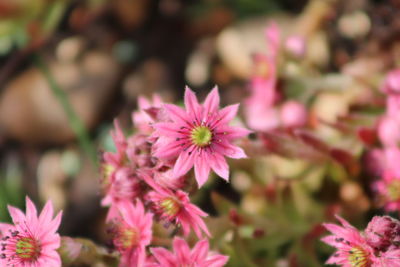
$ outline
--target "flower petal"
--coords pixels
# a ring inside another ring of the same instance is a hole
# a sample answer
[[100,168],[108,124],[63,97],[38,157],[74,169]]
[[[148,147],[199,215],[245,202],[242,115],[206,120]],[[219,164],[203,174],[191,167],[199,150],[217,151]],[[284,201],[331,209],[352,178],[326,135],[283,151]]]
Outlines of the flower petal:
[[206,118],[208,114],[213,113],[217,111],[219,106],[220,100],[218,89],[218,88],[216,85],[213,90],[209,93],[205,100],[203,105],[204,109],[204,115],[203,113],[204,118]]
[[193,166],[194,164],[194,153],[191,153],[187,151],[182,151],[184,152],[181,152],[174,166],[173,171],[173,177],[180,177],[187,173]]

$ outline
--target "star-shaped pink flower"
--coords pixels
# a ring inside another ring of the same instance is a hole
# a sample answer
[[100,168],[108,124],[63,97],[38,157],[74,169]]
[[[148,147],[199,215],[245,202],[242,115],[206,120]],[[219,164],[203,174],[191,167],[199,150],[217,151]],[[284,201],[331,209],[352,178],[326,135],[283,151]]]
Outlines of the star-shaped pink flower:
[[239,104],[231,105],[219,110],[220,96],[219,98],[218,88],[214,88],[208,95],[203,104],[199,104],[195,95],[187,86],[184,99],[186,110],[171,104],[165,104],[164,107],[170,118],[171,122],[161,122],[155,124],[155,129],[160,137],[155,145],[154,156],[162,158],[168,158],[177,157],[173,170],[173,176],[179,177],[185,174],[194,166],[195,174],[199,188],[207,181],[209,175],[210,169],[214,170],[217,174],[226,180],[229,180],[229,168],[224,156],[232,158],[245,158],[246,156],[242,149],[232,144],[234,140],[248,135],[251,131],[239,127],[229,126],[229,122],[236,116],[238,110]]

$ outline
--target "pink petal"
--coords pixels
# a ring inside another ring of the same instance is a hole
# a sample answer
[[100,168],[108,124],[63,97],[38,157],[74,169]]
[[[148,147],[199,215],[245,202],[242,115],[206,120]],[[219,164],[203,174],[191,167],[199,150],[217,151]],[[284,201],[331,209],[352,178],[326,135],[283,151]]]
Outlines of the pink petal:
[[204,260],[207,256],[209,249],[209,244],[207,240],[208,239],[204,239],[200,241],[199,241],[192,250],[191,254],[191,258],[192,258],[194,262],[199,262]]
[[189,155],[189,152],[185,151],[183,151],[179,156],[174,166],[173,171],[173,177],[180,177],[187,173],[193,166],[194,165],[194,161],[193,157],[194,153],[193,153]]
[[229,258],[228,256],[220,255],[213,255],[215,256],[211,256],[210,259],[207,260],[204,265],[206,267],[206,266],[211,267],[221,267],[225,265],[228,262]]
[[232,120],[233,120],[237,113],[238,112],[239,104],[235,104],[224,107],[220,111],[219,109],[218,116],[220,119],[217,125],[223,125],[228,123]]
[[204,185],[204,184],[207,180],[209,176],[210,168],[210,166],[206,159],[204,154],[198,156],[194,164],[195,170],[195,177],[199,188]]
[[211,114],[217,111],[219,107],[220,99],[217,85],[208,95],[205,100],[203,105],[204,109],[204,113],[203,115],[205,118],[208,114],[212,113]]
[[223,127],[218,128],[218,133],[220,133],[223,137],[228,139],[231,140],[244,137],[253,132],[245,128],[239,127],[229,126],[225,126]]
[[241,148],[230,144],[226,142],[223,142],[219,143],[215,143],[213,147],[215,150],[217,152],[228,157],[237,159],[242,158],[247,158],[246,154],[245,153]]
[[210,162],[211,168],[221,177],[227,181],[229,180],[229,167],[224,157],[220,155],[216,154],[215,154]]
[[170,117],[171,120],[180,124],[187,124],[187,116],[185,110],[182,109],[182,108],[172,104],[164,104],[164,107]]
[[28,224],[35,224],[37,221],[37,211],[35,206],[32,201],[31,201],[29,197],[26,197],[26,219]]
[[160,138],[155,145],[156,147],[155,151],[153,153],[155,157],[161,158],[165,158],[177,156],[182,150],[183,149],[180,142],[175,141],[170,139],[171,138],[166,139]]
[[24,213],[20,210],[12,206],[8,206],[8,210],[12,219],[14,224],[16,225],[20,223],[23,223],[26,219]]
[[156,266],[175,267],[175,257],[171,252],[164,248],[158,247],[160,248],[150,248],[150,250],[153,256],[155,257],[159,264],[159,265]]
[[178,127],[173,123],[169,123],[161,122],[159,123],[154,124],[155,129],[160,133],[160,135],[172,136],[173,137],[178,137],[182,136],[182,134],[178,132],[180,131]]
[[193,115],[196,117],[200,119],[199,116],[200,115],[199,113],[201,109],[201,106],[200,106],[194,93],[190,88],[186,86],[184,100],[186,109],[188,114]]
[[39,218],[39,222],[42,223],[50,222],[52,220],[53,212],[54,214],[53,206],[51,200],[48,200],[41,212]]
[[184,240],[180,238],[174,238],[173,242],[173,246],[175,254],[177,258],[178,262],[182,263],[191,262],[188,260],[190,256],[190,249],[185,240]]

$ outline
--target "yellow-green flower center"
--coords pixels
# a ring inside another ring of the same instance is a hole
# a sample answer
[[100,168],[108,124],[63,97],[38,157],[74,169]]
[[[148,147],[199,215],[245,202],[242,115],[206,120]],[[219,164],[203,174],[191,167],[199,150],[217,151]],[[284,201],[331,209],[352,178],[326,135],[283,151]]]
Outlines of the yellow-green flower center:
[[162,207],[163,212],[170,216],[175,216],[180,210],[180,204],[177,200],[170,197],[163,199],[160,203],[161,209]]
[[201,147],[205,146],[210,145],[211,141],[213,136],[211,131],[208,127],[204,126],[197,126],[192,130],[191,135],[192,142],[196,145]]
[[34,239],[29,237],[22,237],[17,240],[16,245],[15,251],[18,257],[24,260],[28,260],[31,261],[35,260],[39,257],[41,249],[41,247],[39,243]]
[[395,180],[389,184],[387,190],[388,195],[390,199],[390,200],[395,201],[400,200],[400,180]]
[[370,266],[370,262],[368,258],[369,255],[370,254],[361,248],[357,247],[353,247],[349,252],[348,259],[349,262],[352,267],[368,267]]
[[121,249],[125,250],[131,248],[135,246],[139,243],[139,235],[138,230],[134,228],[122,227],[118,233],[116,237],[117,246]]

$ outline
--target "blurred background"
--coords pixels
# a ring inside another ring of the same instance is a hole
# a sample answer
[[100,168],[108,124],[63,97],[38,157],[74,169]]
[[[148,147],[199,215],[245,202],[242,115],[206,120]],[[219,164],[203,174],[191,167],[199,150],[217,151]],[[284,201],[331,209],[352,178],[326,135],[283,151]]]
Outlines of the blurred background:
[[[234,168],[231,185],[216,179],[200,194],[192,199],[215,218],[209,221],[217,228],[227,221],[240,240],[221,230],[215,238],[223,251],[231,256],[230,266],[309,266],[320,266],[332,250],[318,241],[323,233],[319,223],[330,218],[339,208],[348,212],[357,226],[365,226],[366,219],[379,212],[369,188],[367,169],[362,163],[366,150],[362,140],[358,139],[354,125],[370,126],[384,108],[384,98],[375,91],[386,70],[396,66],[400,58],[400,0],[111,0],[0,0],[0,221],[10,221],[5,205],[10,204],[21,207],[27,194],[40,204],[50,198],[58,209],[63,209],[65,213],[61,229],[63,235],[89,237],[103,245],[107,242],[104,229],[105,209],[100,208],[99,152],[114,149],[109,133],[114,118],[118,117],[127,133],[132,131],[131,113],[137,106],[137,96],[159,93],[165,101],[181,102],[184,86],[189,85],[201,99],[216,84],[220,87],[223,105],[240,102],[248,95],[247,88],[252,72],[252,55],[267,52],[264,30],[270,21],[277,21],[284,37],[298,33],[306,39],[306,51],[301,59],[289,58],[281,65],[278,86],[286,98],[299,100],[311,109],[308,128],[329,145],[344,149],[318,161],[315,154],[305,159],[291,159],[285,155],[270,154],[264,158],[240,161]],[[364,116],[345,120],[346,125],[336,125],[337,119],[353,112]],[[251,156],[265,154],[264,148],[251,145],[246,149]],[[322,118],[331,124],[322,126],[316,118]]]

